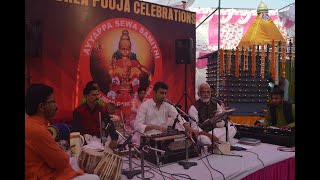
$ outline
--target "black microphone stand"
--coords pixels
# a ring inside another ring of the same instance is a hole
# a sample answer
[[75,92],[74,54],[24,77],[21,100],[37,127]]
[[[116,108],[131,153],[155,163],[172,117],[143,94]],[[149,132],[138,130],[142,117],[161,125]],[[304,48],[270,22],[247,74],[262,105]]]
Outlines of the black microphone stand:
[[104,143],[102,139],[103,134],[102,127],[102,117],[101,108],[98,102],[99,101],[96,101],[95,106],[97,107],[98,111],[99,116],[98,114],[100,129],[100,136],[101,142],[103,145],[104,147],[105,143],[105,141]]
[[177,163],[185,168],[183,169],[188,169],[193,166],[195,166],[198,164],[195,162],[188,162],[189,156],[187,138],[187,133],[186,131],[185,138],[186,153],[186,157],[185,161],[180,161]]
[[[132,147],[139,153],[141,154],[143,152],[141,152],[136,148],[133,146],[132,141],[132,136],[131,136],[128,138],[127,138],[123,135],[115,128],[114,128],[116,133],[122,138],[126,141],[121,145],[121,147],[119,149],[120,152],[126,145],[126,143],[128,143],[129,151],[129,170],[123,170],[122,173],[124,175],[129,179],[132,179],[134,176],[139,174],[143,172],[144,171],[143,166],[141,170],[133,170],[132,165]],[[109,126],[113,126],[109,123],[107,123],[107,125],[106,130]]]
[[[186,157],[185,161],[180,161],[177,163],[185,168],[183,169],[188,169],[193,166],[195,166],[198,164],[195,162],[188,162],[189,156],[188,141],[187,142],[188,138],[188,135],[186,131],[185,132],[185,141],[186,153]],[[181,113],[182,115],[191,119],[198,124],[198,123],[194,118],[187,114],[178,107],[175,105],[166,101],[167,102],[172,105],[177,109],[178,113]],[[190,138],[193,142],[194,143],[193,139],[192,138],[191,136]],[[178,114],[176,118],[177,120],[179,114]]]

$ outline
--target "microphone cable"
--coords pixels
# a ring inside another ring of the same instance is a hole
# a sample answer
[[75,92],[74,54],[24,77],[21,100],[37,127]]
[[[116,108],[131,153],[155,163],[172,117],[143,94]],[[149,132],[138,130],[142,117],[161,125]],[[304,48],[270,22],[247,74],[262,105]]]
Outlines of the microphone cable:
[[[225,178],[224,174],[220,171],[212,167],[209,161],[207,156],[206,155],[206,159],[211,169],[221,174],[222,175],[224,180],[225,180]],[[210,173],[211,173],[211,172],[209,169]],[[221,152],[220,149],[219,151]]]
[[265,166],[263,162],[259,157],[259,154],[256,153],[251,151],[246,150],[246,151],[243,152],[249,152],[257,155],[257,158],[262,164],[264,168]]
[[[212,180],[213,180],[213,176],[210,169],[209,168],[203,160],[203,158],[201,158],[201,160],[208,170],[210,174]],[[206,154],[205,156],[209,164],[209,162]],[[205,153],[204,149],[201,150]]]

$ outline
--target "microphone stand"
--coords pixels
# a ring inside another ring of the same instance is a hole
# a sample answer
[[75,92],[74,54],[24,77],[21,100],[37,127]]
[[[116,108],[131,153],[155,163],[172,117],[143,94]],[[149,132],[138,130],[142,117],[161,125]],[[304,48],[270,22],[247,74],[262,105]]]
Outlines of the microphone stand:
[[99,104],[97,100],[96,103],[96,107],[97,105],[99,116],[98,114],[99,118],[98,116],[99,120],[100,129],[100,133],[101,145],[102,143],[104,147],[105,143],[106,142],[103,142],[102,138],[103,134],[102,129],[102,120],[101,109]]
[[[193,166],[195,166],[198,164],[195,162],[188,162],[189,156],[188,140],[187,142],[188,138],[188,135],[186,131],[185,132],[185,141],[186,153],[186,157],[185,161],[180,161],[177,163],[185,168],[183,169],[188,169]],[[181,112],[183,112],[185,116],[189,117],[190,116],[185,114],[187,113],[185,113],[180,109]],[[191,141],[195,144],[195,143],[192,138],[193,137],[190,137]],[[179,113],[176,118],[177,120],[178,118]],[[178,107],[175,108],[179,109]],[[181,125],[180,122],[179,124]]]
[[[124,147],[126,142],[128,142],[129,152],[129,170],[123,170],[122,173],[124,175],[129,179],[132,179],[134,176],[139,174],[143,172],[144,171],[143,167],[143,165],[141,170],[133,170],[132,165],[132,147],[139,153],[141,154],[142,152],[137,149],[137,148],[133,146],[131,137],[130,139],[125,137],[124,135],[123,135],[115,128],[116,133],[122,138],[125,140],[125,141],[122,146],[123,147]],[[108,123],[106,129],[112,124]],[[118,149],[121,151],[122,149],[123,148]]]
[[193,166],[195,166],[198,164],[195,162],[188,162],[189,157],[188,146],[187,141],[188,143],[187,138],[187,132],[185,135],[185,139],[186,153],[186,157],[185,161],[180,161],[177,163],[185,168],[183,169],[188,169]]

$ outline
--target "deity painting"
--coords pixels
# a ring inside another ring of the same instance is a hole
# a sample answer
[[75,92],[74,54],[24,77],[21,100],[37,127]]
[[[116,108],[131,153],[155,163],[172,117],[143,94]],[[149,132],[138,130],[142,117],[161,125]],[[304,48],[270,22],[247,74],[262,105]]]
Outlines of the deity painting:
[[128,29],[119,28],[104,34],[96,43],[91,55],[90,62],[90,68],[93,79],[97,81],[103,93],[110,98],[122,101],[126,99],[130,99],[137,93],[137,89],[141,86],[148,87],[151,81],[154,70],[154,61],[150,45],[144,37],[136,31]]

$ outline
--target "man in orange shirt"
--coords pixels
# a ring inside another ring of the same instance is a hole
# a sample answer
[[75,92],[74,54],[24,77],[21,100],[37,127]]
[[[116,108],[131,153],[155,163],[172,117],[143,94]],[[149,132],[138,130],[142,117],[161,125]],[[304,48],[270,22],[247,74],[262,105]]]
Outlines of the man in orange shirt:
[[48,120],[54,116],[57,110],[57,106],[55,100],[52,87],[42,84],[33,84],[28,89],[25,100],[25,106],[28,117],[25,121],[25,180],[45,180],[52,179],[56,180],[79,179],[77,180],[86,179],[86,180],[90,179],[95,180],[100,178],[96,175],[86,174],[78,167],[69,165],[70,159],[66,152],[59,147],[48,130]]

